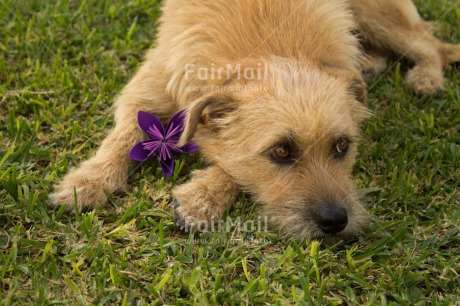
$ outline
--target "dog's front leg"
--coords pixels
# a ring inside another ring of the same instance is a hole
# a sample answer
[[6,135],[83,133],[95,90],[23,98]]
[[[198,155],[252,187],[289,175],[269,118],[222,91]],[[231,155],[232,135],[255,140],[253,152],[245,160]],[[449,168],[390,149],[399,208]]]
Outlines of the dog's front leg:
[[51,201],[58,206],[66,203],[68,212],[73,211],[76,202],[79,211],[98,208],[106,203],[108,194],[120,189],[125,186],[128,176],[128,167],[132,162],[129,156],[130,149],[138,142],[142,140],[145,136],[139,127],[137,121],[137,114],[139,110],[152,112],[163,118],[170,118],[177,109],[176,105],[165,93],[166,81],[162,76],[160,63],[154,63],[150,61],[145,64],[125,88],[115,104],[115,116],[116,126],[102,143],[95,156],[84,162],[77,168],[66,175],[60,183],[55,186],[54,192],[50,196]]
[[233,182],[228,174],[223,171],[219,166],[212,166],[204,170],[199,170],[195,171],[192,180],[185,184],[177,187],[173,191],[174,199],[174,207],[175,221],[182,229],[187,230],[194,224],[207,223],[220,220],[223,216],[225,211],[230,208],[233,199],[238,191],[237,187]]

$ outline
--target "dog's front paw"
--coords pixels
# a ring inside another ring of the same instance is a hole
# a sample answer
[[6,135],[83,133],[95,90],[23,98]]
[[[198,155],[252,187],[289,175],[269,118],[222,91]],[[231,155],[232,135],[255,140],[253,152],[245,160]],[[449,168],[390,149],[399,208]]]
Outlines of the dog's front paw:
[[198,228],[204,231],[212,226],[213,222],[221,220],[225,212],[230,206],[236,191],[235,185],[223,171],[214,166],[204,170],[195,171],[194,178],[189,182],[183,185],[175,187],[173,191],[174,199],[174,219],[177,225],[184,231],[189,231],[194,228]]
[[174,201],[174,220],[177,226],[182,230],[186,232],[196,229],[206,230],[211,227],[212,223],[222,219],[227,205],[223,205],[207,195],[203,192],[187,194],[182,194],[176,191]]
[[439,94],[444,88],[444,80],[441,69],[440,71],[433,69],[434,70],[425,69],[422,67],[415,67],[409,71],[406,77],[406,85],[412,86],[416,94],[421,95],[426,95]]
[[88,210],[94,209],[106,203],[107,199],[107,196],[105,192],[101,187],[101,183],[96,181],[88,180],[84,175],[80,175],[78,169],[76,172],[70,173],[57,185],[55,186],[54,191],[49,197],[52,202],[55,206],[55,210],[64,205],[66,205],[66,211],[71,214],[75,209],[75,202],[77,205],[78,211],[81,212]]

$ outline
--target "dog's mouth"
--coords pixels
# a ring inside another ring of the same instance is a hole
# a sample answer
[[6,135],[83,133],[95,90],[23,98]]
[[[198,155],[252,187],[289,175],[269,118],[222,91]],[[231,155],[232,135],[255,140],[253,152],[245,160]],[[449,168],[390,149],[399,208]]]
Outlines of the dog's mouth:
[[345,219],[339,220],[335,228],[330,228],[324,221],[322,226],[318,225],[318,221],[316,221],[314,217],[308,216],[303,216],[295,213],[285,214],[279,213],[276,215],[270,214],[272,215],[267,218],[269,227],[272,231],[276,232],[281,236],[287,238],[291,238],[299,241],[307,239],[317,240],[327,245],[332,245],[341,242],[346,243],[362,232],[365,227],[366,223],[365,219],[361,220],[356,215],[348,215],[345,223]]

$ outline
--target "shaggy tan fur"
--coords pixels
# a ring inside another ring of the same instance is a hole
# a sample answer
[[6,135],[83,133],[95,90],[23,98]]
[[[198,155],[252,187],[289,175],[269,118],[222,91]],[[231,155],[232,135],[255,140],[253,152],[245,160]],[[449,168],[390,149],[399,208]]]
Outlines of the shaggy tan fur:
[[[386,69],[386,56],[391,53],[405,56],[415,64],[406,77],[407,84],[420,94],[431,94],[443,88],[443,67],[460,59],[460,46],[443,44],[432,35],[428,24],[422,20],[410,0],[232,0],[165,0],[157,45],[147,53],[145,62],[115,103],[116,126],[93,157],[68,174],[56,187],[51,199],[57,205],[64,203],[73,204],[75,187],[79,209],[96,208],[106,203],[106,195],[124,187],[126,182],[130,148],[144,137],[136,122],[137,110],[152,112],[167,121],[178,109],[188,109],[187,127],[181,142],[193,139],[202,148],[201,152],[210,166],[197,172],[191,181],[172,190],[176,200],[176,212],[183,225],[183,220],[207,221],[221,217],[238,191],[246,192],[261,204],[263,214],[273,217],[272,224],[280,233],[298,238],[330,236],[321,230],[315,217],[324,206],[338,205],[346,209],[349,224],[338,235],[355,234],[367,224],[368,214],[359,200],[350,174],[355,160],[361,122],[369,115],[365,106],[366,92],[361,70],[368,79]],[[273,161],[270,153],[285,142],[296,149],[295,161],[285,166]],[[345,138],[350,141],[348,154],[342,158],[334,158],[332,152],[337,141]],[[228,65],[250,73],[242,77],[235,70],[225,77],[216,77],[216,71]],[[363,54],[358,35],[364,46],[372,51],[368,57]],[[255,68],[259,69],[256,77],[250,77]],[[200,72],[214,71],[205,77]]]

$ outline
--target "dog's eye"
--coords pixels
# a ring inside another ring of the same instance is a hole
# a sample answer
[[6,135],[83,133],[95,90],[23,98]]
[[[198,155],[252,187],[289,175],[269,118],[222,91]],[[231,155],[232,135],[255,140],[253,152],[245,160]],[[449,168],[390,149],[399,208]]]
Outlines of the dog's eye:
[[345,138],[342,138],[340,139],[334,143],[333,150],[333,154],[335,158],[340,158],[344,157],[347,153],[349,148],[349,140]]
[[273,150],[274,155],[279,158],[282,159],[286,159],[290,157],[290,153],[289,149],[288,149],[284,146],[279,146]]
[[291,153],[288,147],[284,145],[280,145],[272,150],[271,155],[273,159],[277,162],[285,163],[291,161]]

